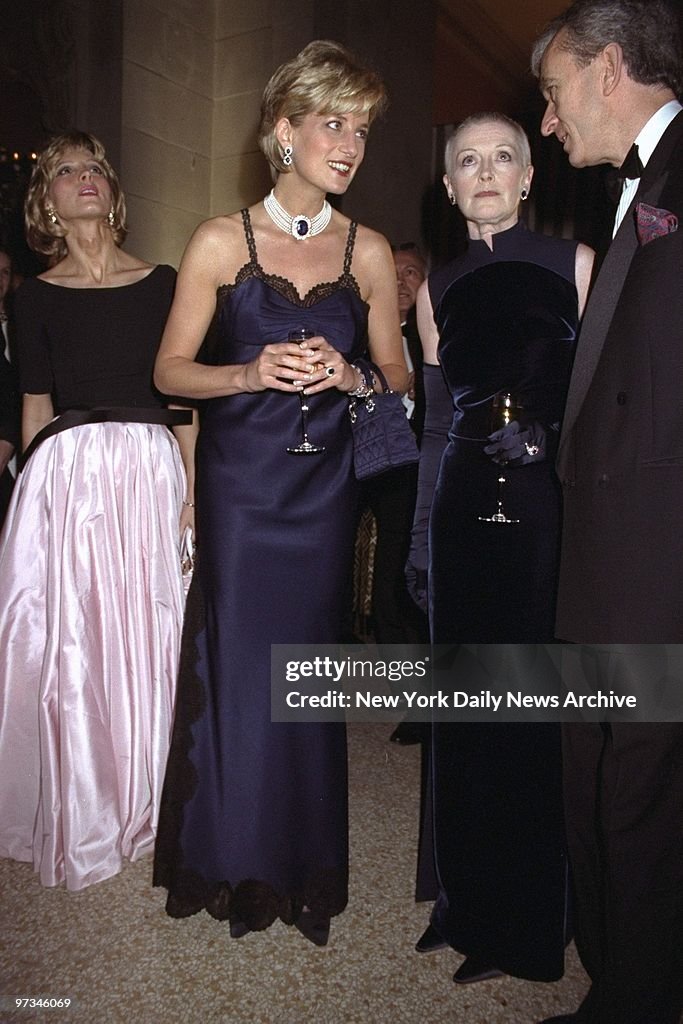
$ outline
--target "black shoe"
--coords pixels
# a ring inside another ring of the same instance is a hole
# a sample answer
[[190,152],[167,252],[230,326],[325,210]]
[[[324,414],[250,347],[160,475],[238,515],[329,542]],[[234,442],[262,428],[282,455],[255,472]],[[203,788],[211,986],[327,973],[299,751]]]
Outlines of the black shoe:
[[402,721],[391,734],[390,738],[390,742],[402,745],[413,745],[421,743],[424,738],[424,725],[419,723],[414,723]]
[[329,937],[330,923],[330,919],[317,918],[309,911],[303,911],[295,921],[294,924],[303,936],[316,945],[322,947],[326,945]]
[[232,938],[238,939],[243,937],[250,932],[250,928],[241,921],[237,919],[229,919],[229,931]]
[[428,953],[445,948],[449,945],[434,928],[431,923],[418,940],[415,946],[415,950],[419,953]]
[[467,957],[460,966],[453,976],[453,981],[457,984],[471,984],[503,976],[504,973],[483,960],[472,957]]

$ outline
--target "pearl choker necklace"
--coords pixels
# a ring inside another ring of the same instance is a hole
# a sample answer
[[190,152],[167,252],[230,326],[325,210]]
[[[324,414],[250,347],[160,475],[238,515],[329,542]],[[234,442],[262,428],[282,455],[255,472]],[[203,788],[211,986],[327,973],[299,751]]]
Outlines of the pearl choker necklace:
[[297,240],[302,240],[320,233],[328,226],[332,215],[332,208],[328,201],[324,200],[320,211],[312,219],[302,214],[291,217],[278,201],[274,194],[274,189],[263,200],[264,207],[267,213],[276,226],[285,233],[290,234]]

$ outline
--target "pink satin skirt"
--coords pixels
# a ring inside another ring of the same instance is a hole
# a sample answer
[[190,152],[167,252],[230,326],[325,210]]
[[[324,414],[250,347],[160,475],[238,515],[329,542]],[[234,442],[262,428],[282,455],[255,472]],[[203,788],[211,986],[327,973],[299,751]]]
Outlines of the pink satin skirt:
[[125,857],[133,861],[153,848],[171,727],[184,601],[179,554],[179,520],[186,479],[176,442],[168,428],[155,424],[107,423],[73,427],[45,440],[31,457],[15,487],[0,544],[0,855],[33,863],[43,885],[65,884],[74,891],[117,874]]

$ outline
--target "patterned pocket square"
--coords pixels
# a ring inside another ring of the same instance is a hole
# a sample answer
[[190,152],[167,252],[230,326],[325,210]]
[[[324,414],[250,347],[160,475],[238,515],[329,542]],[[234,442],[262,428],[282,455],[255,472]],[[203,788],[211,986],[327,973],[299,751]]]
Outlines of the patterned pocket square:
[[638,202],[635,209],[637,237],[640,245],[645,245],[654,240],[674,232],[678,229],[678,219],[676,215],[664,209],[657,208],[642,202]]

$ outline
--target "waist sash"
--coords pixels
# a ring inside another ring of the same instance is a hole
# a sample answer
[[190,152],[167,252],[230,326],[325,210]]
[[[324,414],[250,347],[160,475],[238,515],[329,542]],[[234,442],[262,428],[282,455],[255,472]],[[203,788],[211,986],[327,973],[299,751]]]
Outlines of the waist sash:
[[192,410],[173,410],[165,408],[112,407],[83,410],[75,409],[66,411],[51,421],[36,434],[24,452],[21,460],[20,471],[40,444],[51,436],[73,427],[89,424],[107,422],[121,422],[161,424],[169,426],[188,425],[192,423]]

